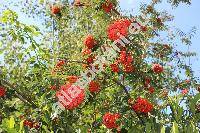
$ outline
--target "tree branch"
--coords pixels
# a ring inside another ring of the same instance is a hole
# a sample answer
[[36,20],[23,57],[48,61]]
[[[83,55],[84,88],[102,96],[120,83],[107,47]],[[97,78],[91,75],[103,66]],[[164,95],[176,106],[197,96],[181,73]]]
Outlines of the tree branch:
[[14,89],[15,93],[15,94],[19,99],[25,103],[30,105],[34,108],[38,107],[34,104],[36,103],[34,103],[28,98],[24,95],[19,92],[15,86],[14,86],[10,83],[5,80],[1,79],[2,82],[6,85],[13,89]]

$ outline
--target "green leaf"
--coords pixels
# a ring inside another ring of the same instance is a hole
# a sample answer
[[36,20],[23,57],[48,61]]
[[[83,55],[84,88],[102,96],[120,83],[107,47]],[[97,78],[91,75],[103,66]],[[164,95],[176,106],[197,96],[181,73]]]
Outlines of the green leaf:
[[31,45],[34,51],[36,48],[36,47],[34,43],[31,44]]
[[8,119],[3,119],[2,124],[3,128],[6,129],[7,129],[7,123]]
[[193,97],[195,98],[190,99],[190,108],[193,113],[197,112],[196,111],[196,104],[197,102],[200,98],[200,93],[197,94]]
[[7,129],[7,132],[10,133],[17,133],[16,129],[12,129],[14,128],[10,129]]
[[162,126],[161,131],[161,133],[165,133],[165,126]]
[[182,107],[178,107],[177,112],[178,110],[177,119],[180,120],[181,119],[184,109]]
[[19,133],[23,133],[22,132],[24,125],[23,126],[24,121],[24,120],[20,122],[20,128]]
[[8,127],[10,128],[14,128],[15,122],[14,117],[12,115],[10,119],[8,122]]
[[179,125],[175,122],[173,122],[172,131],[172,133],[179,133],[178,126]]
[[44,3],[44,0],[39,0],[39,3],[42,4]]
[[187,68],[185,72],[186,76],[189,76],[187,77],[191,76],[191,72],[189,68]]
[[151,133],[151,123],[147,123],[146,126],[146,133]]

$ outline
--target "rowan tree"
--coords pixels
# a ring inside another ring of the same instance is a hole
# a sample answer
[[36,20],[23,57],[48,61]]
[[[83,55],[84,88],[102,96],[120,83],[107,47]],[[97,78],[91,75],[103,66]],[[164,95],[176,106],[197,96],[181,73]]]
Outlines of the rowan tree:
[[[169,26],[174,17],[165,11],[156,10],[155,6],[163,2],[160,0],[153,0],[149,5],[145,4],[141,4],[139,15],[135,16],[122,12],[119,5],[119,1],[113,0],[76,0],[72,2],[65,0],[53,3],[40,0],[41,1],[22,2],[17,4],[14,2],[8,3],[2,6],[2,13],[0,17],[1,26],[0,51],[1,58],[0,95],[1,108],[0,121],[0,129],[4,132],[12,133],[23,132],[56,132],[71,133],[78,132],[89,133],[120,132],[118,133],[135,132],[160,132],[165,133],[192,132],[197,133],[199,130],[200,109],[199,78],[195,77],[191,65],[190,58],[197,54],[190,51],[179,51],[178,46],[191,47],[191,39],[197,30],[193,27],[190,32],[184,33],[180,30]],[[18,7],[24,13],[34,20],[39,21],[40,27],[35,24],[31,25],[26,24],[21,21],[16,11],[11,9],[11,5]],[[60,113],[56,115],[53,105],[59,101],[65,109]],[[76,82],[81,79],[87,79],[88,83],[83,89]],[[172,5],[177,6],[182,2],[190,4],[190,1],[178,0],[180,1],[169,1]],[[94,76],[91,73],[84,76],[84,71],[95,70],[102,70]],[[81,90],[74,98],[71,94],[74,88]],[[103,63],[94,63],[103,58],[105,59]],[[68,96],[70,97],[70,104],[65,104],[69,101]],[[65,102],[61,100],[61,96],[64,97]]]

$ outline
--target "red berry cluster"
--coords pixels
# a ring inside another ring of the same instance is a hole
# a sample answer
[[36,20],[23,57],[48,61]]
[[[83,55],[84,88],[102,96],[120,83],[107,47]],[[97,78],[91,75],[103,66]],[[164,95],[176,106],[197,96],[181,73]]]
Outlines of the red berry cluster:
[[55,5],[51,6],[51,13],[57,15],[55,14],[59,14],[61,10],[59,6],[58,6]]
[[29,128],[33,128],[33,122],[28,120],[25,120],[23,123],[23,125],[29,127]]
[[91,49],[96,45],[96,41],[92,35],[88,35],[85,39],[84,41],[84,45],[89,49]]
[[[67,109],[71,110],[79,106],[84,100],[85,96],[84,89],[82,89],[78,86],[72,86],[71,84],[67,84],[62,86],[61,87],[59,91],[57,91],[56,95],[57,97],[61,95],[62,97],[63,95],[66,102],[70,102],[69,105],[65,105],[59,98],[59,102]],[[75,90],[77,89],[81,92],[77,94],[76,92],[71,92]],[[73,97],[71,93],[74,93],[78,95],[75,97]],[[61,91],[62,89],[66,94],[62,94]],[[68,98],[64,96],[68,95],[66,96],[68,96]]]
[[144,113],[145,114],[152,111],[153,109],[153,105],[146,99],[139,97],[136,101],[132,106],[132,109],[137,113]]
[[144,87],[147,87],[149,92],[152,94],[152,92],[153,94],[155,90],[154,87],[150,86],[151,79],[147,77],[146,77],[144,81]]
[[133,72],[134,70],[134,66],[132,65],[133,59],[130,53],[126,53],[126,51],[121,51],[120,54],[119,58],[116,62],[116,63],[110,65],[111,68],[113,72],[114,72],[118,73],[120,70],[118,64],[121,63],[124,69],[124,72],[129,73]]
[[88,35],[84,41],[84,44],[87,48],[82,51],[83,56],[87,56],[86,60],[87,64],[92,64],[94,62],[95,56],[91,54],[92,52],[92,50],[91,49],[97,44],[96,41],[92,35]]
[[120,125],[117,125],[116,121],[119,120],[120,116],[120,114],[116,113],[117,114],[107,113],[105,115],[104,113],[103,119],[103,123],[106,127],[110,129],[116,128]]
[[[121,35],[125,37],[128,35],[129,26],[131,25],[131,21],[127,19],[120,19],[122,20],[118,20],[108,26],[107,31],[108,38],[113,41],[114,41],[120,38],[120,36]],[[117,34],[121,34],[119,35]]]
[[24,120],[23,125],[30,128],[35,128],[36,129],[40,128],[40,127],[39,123],[28,120]]
[[93,81],[92,80],[89,84],[89,91],[93,93],[96,92],[98,92],[100,90],[100,86],[99,82]]
[[4,87],[0,86],[0,97],[3,97],[5,95],[6,91]]
[[107,13],[111,12],[111,11],[114,7],[113,3],[111,2],[109,1],[111,0],[107,0],[106,2],[101,5],[103,6],[101,6],[103,10]]
[[65,65],[65,61],[63,60],[61,60],[57,62],[56,67],[56,68],[60,68]]
[[113,72],[119,73],[118,72],[120,71],[119,66],[115,63],[113,64],[110,65],[110,66]]
[[120,59],[119,57],[120,64],[121,62],[124,68],[124,71],[127,73],[133,72],[134,70],[134,68],[132,64],[133,60],[133,59],[130,53],[126,53],[126,51],[121,51],[120,54]]
[[130,53],[127,54],[126,51],[121,51],[120,54],[120,59],[119,59],[122,64],[131,64],[133,61],[133,59]]
[[163,72],[164,70],[162,65],[158,64],[153,64],[152,68],[153,72],[158,74]]

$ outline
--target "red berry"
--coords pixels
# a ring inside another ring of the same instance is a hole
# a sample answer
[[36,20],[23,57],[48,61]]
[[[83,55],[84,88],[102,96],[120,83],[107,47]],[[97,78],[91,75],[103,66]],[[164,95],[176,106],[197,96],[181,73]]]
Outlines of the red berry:
[[127,58],[127,63],[132,63],[133,61],[133,59],[130,53],[129,55],[128,53]]
[[120,70],[118,65],[116,64],[111,64],[110,66],[113,72],[114,72],[118,73]]
[[3,97],[6,93],[6,91],[4,87],[0,86],[0,97]]
[[23,123],[24,126],[28,126],[28,120],[25,120]]
[[111,129],[119,127],[119,125],[117,125],[116,121],[119,120],[120,116],[120,114],[118,114],[106,113],[105,115],[104,113],[103,119],[103,123],[107,128]]
[[154,94],[155,89],[153,87],[149,87],[148,91],[152,94],[153,92]]
[[95,57],[91,55],[92,56],[90,56],[86,59],[87,63],[87,64],[91,64],[95,61],[94,60]]
[[147,113],[152,111],[153,109],[153,105],[146,99],[139,97],[133,105],[132,108],[136,113],[142,113],[147,114]]
[[100,84],[99,83],[95,81],[91,81],[89,84],[89,91],[93,93],[96,92],[98,92],[100,89]]
[[[67,109],[71,110],[78,107],[84,100],[85,96],[84,89],[79,87],[80,86],[75,86],[70,84],[66,84],[66,85],[61,86],[60,90],[56,92],[56,96],[58,97],[60,103]],[[61,99],[62,97],[63,99]],[[64,99],[64,101],[62,100]],[[63,92],[65,93],[62,93]]]
[[126,63],[126,51],[121,51],[120,54],[120,61],[122,64]]
[[85,39],[84,41],[84,45],[89,49],[92,49],[96,44],[96,42],[93,36],[92,35],[88,35]]
[[29,127],[29,128],[33,128],[33,122],[28,120],[25,120],[23,123],[23,125]]
[[144,32],[148,31],[147,30],[147,27],[145,26],[141,26],[141,30]]
[[65,60],[61,60],[57,62],[56,67],[57,68],[59,68],[65,65]]
[[55,5],[51,7],[51,13],[54,14],[59,14],[61,10],[59,6],[55,6]]
[[102,4],[102,9],[107,13],[112,12],[110,11],[114,8],[113,3],[112,3],[108,0],[106,2]]
[[186,95],[188,93],[188,89],[186,88],[187,89],[184,89],[180,92],[184,95]]
[[131,64],[133,61],[133,59],[130,53],[127,54],[126,51],[122,51],[121,50],[119,59],[120,63],[121,63],[125,65],[126,64]]
[[156,74],[162,73],[164,69],[162,68],[164,67],[159,64],[153,64],[152,68],[153,72],[158,73]]
[[134,68],[132,64],[126,64],[124,68],[124,72],[129,73],[133,72],[134,70]]
[[29,125],[30,128],[33,128],[33,122],[29,121],[28,125]]

